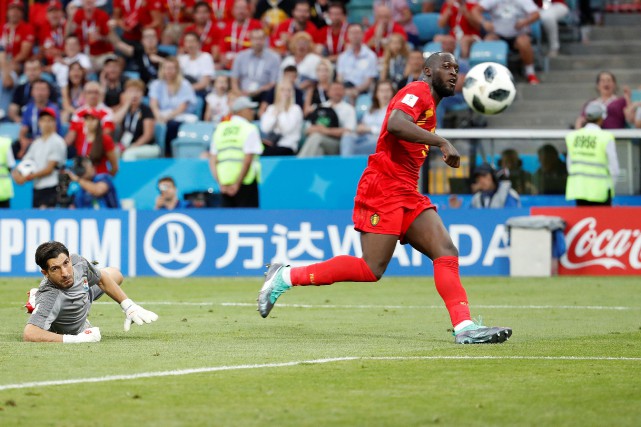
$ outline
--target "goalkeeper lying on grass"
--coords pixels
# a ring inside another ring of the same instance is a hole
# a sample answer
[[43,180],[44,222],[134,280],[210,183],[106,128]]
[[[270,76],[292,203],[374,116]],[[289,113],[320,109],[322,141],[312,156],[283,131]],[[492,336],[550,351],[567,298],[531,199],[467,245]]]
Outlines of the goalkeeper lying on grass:
[[144,309],[127,297],[120,287],[124,279],[119,270],[112,267],[98,269],[84,258],[75,254],[70,255],[68,250],[61,242],[51,241],[41,244],[36,250],[35,259],[44,277],[38,289],[32,289],[29,293],[29,299],[26,306],[31,315],[24,330],[23,339],[30,342],[59,342],[70,343],[99,342],[101,338],[99,327],[91,327],[87,319],[91,304],[105,293],[121,305],[126,317],[123,330],[128,331],[132,323],[141,325],[155,321],[159,318],[155,313]]

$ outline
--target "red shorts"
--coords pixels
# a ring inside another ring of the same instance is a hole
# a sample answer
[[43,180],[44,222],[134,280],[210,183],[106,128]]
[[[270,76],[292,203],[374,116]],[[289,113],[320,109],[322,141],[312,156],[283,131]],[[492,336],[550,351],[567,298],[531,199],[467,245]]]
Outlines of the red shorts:
[[412,223],[424,210],[437,208],[429,198],[419,193],[416,188],[410,188],[397,180],[372,170],[366,170],[361,179],[358,186],[353,213],[353,220],[356,230],[362,232],[393,235],[398,236],[401,243],[405,243],[405,234]]

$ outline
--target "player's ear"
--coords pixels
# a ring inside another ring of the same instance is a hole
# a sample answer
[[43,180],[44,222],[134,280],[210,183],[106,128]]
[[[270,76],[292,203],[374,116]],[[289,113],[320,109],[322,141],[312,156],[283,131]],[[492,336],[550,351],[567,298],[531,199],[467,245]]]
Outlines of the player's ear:
[[46,270],[42,269],[41,268],[41,272],[43,275],[48,277],[48,272]]

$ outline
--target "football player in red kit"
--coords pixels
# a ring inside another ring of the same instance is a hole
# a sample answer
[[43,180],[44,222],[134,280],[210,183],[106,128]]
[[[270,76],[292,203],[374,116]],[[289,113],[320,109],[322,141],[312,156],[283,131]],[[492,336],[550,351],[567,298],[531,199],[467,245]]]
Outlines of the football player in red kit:
[[435,134],[436,124],[436,107],[442,98],[454,95],[459,68],[454,55],[440,51],[430,56],[424,64],[424,79],[409,84],[399,91],[389,104],[375,154],[371,155],[358,186],[353,214],[355,229],[361,232],[362,258],[351,256],[337,256],[329,260],[303,267],[294,268],[273,263],[267,271],[265,282],[258,297],[258,309],[262,317],[266,317],[281,294],[293,286],[328,285],[337,282],[376,282],[382,277],[393,254],[398,240],[411,246],[433,260],[435,284],[438,292],[444,301],[454,328],[455,342],[461,344],[505,342],[511,335],[512,329],[502,327],[485,327],[472,321],[465,291],[460,282],[457,250],[430,199],[417,191],[419,172],[432,146],[440,148],[445,164],[458,169],[460,162],[459,153],[449,141]]

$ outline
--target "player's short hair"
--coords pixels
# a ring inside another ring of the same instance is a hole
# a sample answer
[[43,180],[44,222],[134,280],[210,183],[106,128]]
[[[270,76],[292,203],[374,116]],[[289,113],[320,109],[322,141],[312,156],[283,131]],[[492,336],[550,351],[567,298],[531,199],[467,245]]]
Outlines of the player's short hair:
[[63,253],[69,257],[69,252],[65,245],[57,241],[49,241],[39,245],[35,253],[35,261],[38,266],[43,270],[48,270],[48,266],[47,261],[50,259],[56,258]]

